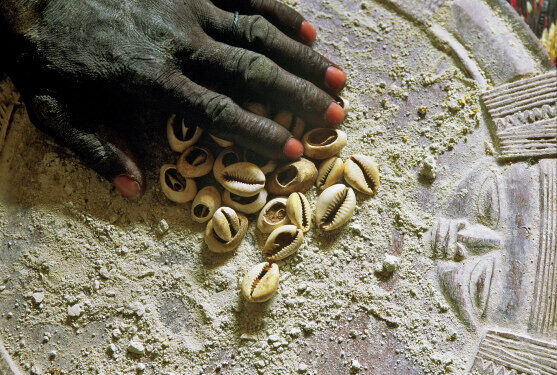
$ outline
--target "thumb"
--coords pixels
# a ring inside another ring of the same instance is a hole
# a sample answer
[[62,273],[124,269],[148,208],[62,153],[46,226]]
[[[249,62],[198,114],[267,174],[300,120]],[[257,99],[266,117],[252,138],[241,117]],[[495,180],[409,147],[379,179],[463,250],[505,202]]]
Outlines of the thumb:
[[144,176],[135,162],[123,150],[112,143],[100,138],[97,134],[72,126],[68,109],[59,99],[51,95],[35,95],[28,100],[31,118],[34,124],[46,133],[54,137],[57,142],[73,151],[84,163],[103,177],[112,182],[119,191],[127,198],[136,198],[144,191],[145,183]]

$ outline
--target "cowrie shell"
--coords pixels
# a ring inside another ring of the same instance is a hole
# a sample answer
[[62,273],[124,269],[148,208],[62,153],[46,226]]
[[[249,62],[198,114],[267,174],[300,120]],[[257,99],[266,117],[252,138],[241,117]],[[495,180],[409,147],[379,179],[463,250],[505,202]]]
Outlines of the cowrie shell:
[[291,132],[294,138],[299,139],[302,137],[305,129],[305,122],[298,117],[293,115],[291,112],[283,110],[276,114],[273,120]]
[[353,155],[344,163],[344,178],[350,185],[360,192],[371,195],[376,193],[380,186],[380,179],[377,165],[371,157],[359,154]]
[[286,204],[286,208],[287,214],[291,222],[299,228],[305,233],[310,229],[311,225],[311,218],[312,214],[310,206],[308,201],[304,194],[299,192],[295,192],[290,195],[287,200]]
[[339,181],[343,174],[344,170],[344,164],[341,158],[334,156],[330,158],[323,161],[319,167],[316,183],[317,188],[321,189],[325,189],[335,184]]
[[217,188],[213,186],[206,186],[198,192],[193,201],[191,211],[192,217],[194,221],[202,223],[207,221],[211,219],[215,212],[221,205],[221,195]]
[[304,155],[310,158],[317,159],[326,159],[339,153],[347,144],[347,138],[346,133],[341,130],[330,128],[316,128],[305,134],[302,140],[304,147]]
[[166,164],[161,167],[159,179],[160,179],[161,189],[167,198],[176,203],[185,203],[191,201],[197,193],[197,186],[195,180],[183,177],[178,171],[175,165],[170,164]]
[[213,229],[218,237],[224,241],[228,242],[228,241],[232,240],[240,228],[240,220],[238,215],[232,208],[228,207],[220,207],[215,213],[213,217]]
[[257,222],[257,226],[260,231],[264,233],[270,233],[275,229],[281,226],[288,224],[289,220],[286,207],[287,199],[283,197],[279,197],[271,200],[266,204],[260,212],[258,218]]
[[194,178],[203,176],[209,173],[213,169],[214,158],[211,152],[207,148],[199,146],[192,146],[184,151],[177,163],[178,171],[184,176],[190,178]]
[[337,184],[331,186],[323,191],[319,197],[316,206],[316,221],[318,227],[326,231],[334,230],[342,226],[350,219],[354,212],[356,205],[356,198],[353,189],[342,184]]
[[211,134],[209,134],[210,136],[216,144],[223,148],[225,148],[233,146],[234,144],[233,142],[220,138]]
[[259,155],[251,150],[245,149],[243,155],[243,161],[249,162],[258,166],[264,174],[270,173],[275,170],[278,164],[275,160],[272,160]]
[[245,162],[241,162],[230,165],[223,170],[221,175],[222,179],[222,185],[229,191],[239,196],[248,197],[255,195],[264,189],[266,180],[265,175],[259,167],[251,163]]
[[182,117],[172,114],[167,121],[167,138],[171,149],[176,152],[182,152],[189,147],[193,146],[200,138],[203,132],[201,128],[197,126],[186,126]]
[[279,267],[276,263],[264,262],[254,266],[247,272],[242,281],[241,287],[242,293],[247,300],[251,302],[264,302],[270,299],[274,295],[277,290],[280,277]]
[[223,253],[232,251],[239,246],[247,231],[248,224],[248,220],[244,215],[238,214],[233,210],[227,207],[222,207],[216,211],[212,218],[207,224],[204,240],[210,250],[217,253]]
[[258,212],[266,205],[268,192],[264,189],[257,194],[253,196],[249,197],[244,197],[234,194],[227,190],[223,191],[222,200],[223,204],[245,214],[253,214]]
[[306,159],[302,158],[297,161],[283,165],[273,172],[269,179],[267,187],[269,193],[276,195],[288,195],[296,191],[305,192],[313,185],[317,177],[317,170],[314,164]]
[[273,261],[281,260],[295,253],[304,241],[303,231],[294,225],[285,225],[274,230],[269,236],[263,248],[263,254],[268,260]]
[[215,178],[218,182],[222,184],[223,179],[222,178],[222,173],[226,167],[236,163],[241,162],[241,156],[238,150],[234,148],[226,148],[220,152],[216,159],[214,163],[213,170],[213,174]]

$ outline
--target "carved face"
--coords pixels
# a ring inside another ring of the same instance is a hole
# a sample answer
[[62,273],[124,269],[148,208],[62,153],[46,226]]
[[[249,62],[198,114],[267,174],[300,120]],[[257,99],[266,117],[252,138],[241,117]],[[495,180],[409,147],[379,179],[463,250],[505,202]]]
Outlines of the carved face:
[[484,162],[474,168],[461,182],[450,200],[444,215],[431,229],[428,238],[434,258],[439,259],[437,271],[441,289],[461,319],[475,330],[488,323],[515,328],[531,326],[539,292],[538,284],[544,284],[544,275],[540,277],[538,268],[547,262],[538,255],[545,251],[554,252],[555,244],[547,246],[542,242],[544,237],[551,236],[544,223],[555,219],[555,168],[557,164],[555,159],[545,159],[536,164],[518,163],[500,167],[494,163]]

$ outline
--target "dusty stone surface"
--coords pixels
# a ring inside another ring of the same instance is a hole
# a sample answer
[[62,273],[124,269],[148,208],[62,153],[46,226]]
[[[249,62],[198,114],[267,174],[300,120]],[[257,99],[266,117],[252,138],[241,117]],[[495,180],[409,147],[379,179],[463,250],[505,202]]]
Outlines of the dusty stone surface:
[[[344,158],[357,153],[373,156],[379,165],[382,187],[374,197],[357,194],[358,203],[354,217],[344,228],[328,233],[312,228],[295,256],[280,262],[281,278],[278,292],[267,304],[247,304],[238,289],[243,274],[253,265],[264,261],[261,250],[266,238],[255,227],[256,215],[251,215],[249,233],[235,253],[223,255],[212,254],[203,243],[204,226],[190,219],[191,204],[178,205],[166,200],[157,183],[158,166],[177,159],[178,155],[167,151],[147,166],[149,187],[140,202],[126,201],[106,182],[80,164],[75,157],[51,142],[30,124],[23,110],[17,113],[0,159],[0,333],[11,354],[25,369],[44,374],[54,369],[67,374],[198,374],[213,373],[242,374],[384,374],[386,370],[399,374],[464,374],[478,345],[477,335],[461,323],[436,285],[435,262],[422,239],[462,176],[451,164],[469,164],[486,155],[489,133],[481,110],[479,88],[451,55],[435,47],[423,27],[406,19],[382,2],[330,0],[319,5],[292,0],[288,3],[297,8],[319,27],[319,41],[314,46],[344,67],[350,78],[344,95],[350,103],[350,113],[341,128],[348,134],[348,145],[339,155]],[[436,160],[435,178],[420,178],[426,161]],[[306,194],[313,208],[318,194],[315,188]],[[378,265],[389,272],[389,278],[376,273]]]

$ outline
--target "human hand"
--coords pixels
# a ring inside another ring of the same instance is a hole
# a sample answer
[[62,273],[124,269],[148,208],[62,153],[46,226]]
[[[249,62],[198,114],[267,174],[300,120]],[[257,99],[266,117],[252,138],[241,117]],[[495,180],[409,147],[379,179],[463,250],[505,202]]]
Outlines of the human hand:
[[315,29],[294,10],[275,0],[179,0],[123,1],[7,0],[0,9],[13,35],[9,72],[22,94],[34,124],[76,153],[86,164],[113,183],[126,197],[136,197],[144,188],[144,178],[132,155],[121,145],[127,142],[123,136],[116,142],[99,135],[99,125],[108,123],[114,111],[134,111],[141,107],[152,106],[180,114],[215,135],[274,159],[300,157],[303,146],[285,129],[271,120],[246,111],[239,106],[246,93],[275,108],[287,109],[303,118],[309,126],[336,125],[344,119],[344,111],[332,97],[345,85],[345,74],[308,46],[315,38]]

